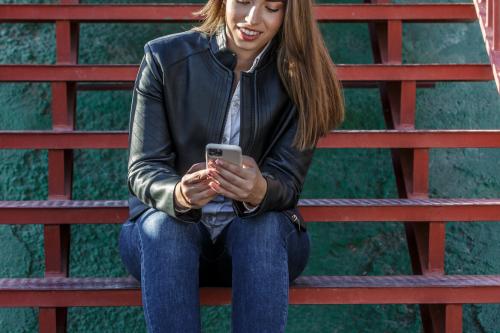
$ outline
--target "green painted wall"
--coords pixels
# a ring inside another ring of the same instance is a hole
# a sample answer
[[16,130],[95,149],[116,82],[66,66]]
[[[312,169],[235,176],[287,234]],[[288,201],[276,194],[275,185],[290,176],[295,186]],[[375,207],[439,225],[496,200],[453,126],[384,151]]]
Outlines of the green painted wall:
[[[304,274],[359,275],[412,274],[403,227],[400,223],[343,223],[321,224],[312,223],[309,228],[313,241],[311,259]],[[366,149],[346,150],[317,150],[301,198],[396,198],[396,190],[389,151],[384,149]],[[438,83],[434,89],[418,89],[417,94],[417,128],[500,129],[500,100],[493,82],[483,83]],[[421,332],[418,305],[333,305],[329,306],[302,306],[300,318],[297,306],[290,306],[288,332]],[[432,197],[477,197],[500,198],[500,149],[442,149],[430,151],[430,189]],[[404,24],[403,63],[487,63],[487,58],[478,23],[441,24]],[[188,29],[189,24],[81,24],[80,64],[104,64],[108,63],[139,64],[145,42],[159,36]],[[449,223],[447,227],[446,270],[447,274],[500,274],[500,223]],[[125,276],[126,272],[118,255],[117,241],[119,225],[78,225],[71,228],[70,276]],[[126,151],[80,150],[75,152],[75,178],[73,190],[75,199],[126,199]],[[15,150],[0,150],[0,200],[38,200],[47,198],[47,151]],[[50,129],[51,119],[50,103],[51,97],[50,85],[43,83],[16,84],[2,83],[0,87],[0,130]],[[43,228],[39,225],[30,226],[0,225],[0,277],[42,277],[44,269],[43,244]],[[55,63],[55,32],[53,24],[0,24],[0,64]],[[127,128],[131,91],[82,92],[78,93],[77,128],[83,130],[122,130]],[[69,308],[69,332],[145,332],[142,308]],[[335,63],[372,63],[367,26],[363,24],[322,24],[321,28]],[[348,114],[343,129],[384,129],[378,90],[374,89],[347,89],[345,93]],[[500,332],[500,305],[465,305],[464,310],[464,332]],[[0,309],[0,332],[38,332],[37,309]],[[202,308],[204,332],[229,332],[230,306]],[[0,3],[28,3],[49,1],[20,1],[0,0]]]

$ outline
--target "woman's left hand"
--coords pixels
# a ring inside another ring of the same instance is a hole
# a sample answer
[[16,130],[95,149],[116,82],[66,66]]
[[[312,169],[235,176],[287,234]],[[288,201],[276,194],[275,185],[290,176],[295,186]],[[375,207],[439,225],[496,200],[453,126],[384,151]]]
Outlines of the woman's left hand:
[[262,201],[267,191],[267,182],[262,175],[258,166],[254,159],[249,156],[243,155],[242,160],[242,166],[223,160],[219,159],[209,162],[209,171],[208,178],[213,179],[208,183],[212,189],[223,196],[255,206],[259,205]]

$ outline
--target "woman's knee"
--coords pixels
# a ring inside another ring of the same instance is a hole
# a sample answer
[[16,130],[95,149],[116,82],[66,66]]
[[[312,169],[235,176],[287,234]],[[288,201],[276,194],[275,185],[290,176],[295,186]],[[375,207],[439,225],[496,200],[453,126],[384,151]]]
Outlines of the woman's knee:
[[144,216],[140,217],[137,223],[141,246],[143,251],[153,248],[155,252],[162,252],[162,248],[168,251],[174,248],[182,249],[188,247],[200,248],[201,237],[198,224],[190,223],[186,223],[169,216],[169,215],[162,211],[154,209],[149,209]]
[[123,263],[129,273],[138,280],[140,281],[140,263],[141,257],[139,245],[138,234],[135,222],[127,220],[121,227],[119,238],[119,253]]

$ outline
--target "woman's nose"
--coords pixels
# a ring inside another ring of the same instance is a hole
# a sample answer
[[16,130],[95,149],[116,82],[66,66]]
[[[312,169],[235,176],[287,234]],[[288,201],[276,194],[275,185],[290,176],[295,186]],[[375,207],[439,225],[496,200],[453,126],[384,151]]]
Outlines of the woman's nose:
[[254,25],[258,24],[260,19],[258,9],[257,11],[257,6],[253,5],[255,6],[252,6],[247,16],[246,15],[246,20],[249,24]]

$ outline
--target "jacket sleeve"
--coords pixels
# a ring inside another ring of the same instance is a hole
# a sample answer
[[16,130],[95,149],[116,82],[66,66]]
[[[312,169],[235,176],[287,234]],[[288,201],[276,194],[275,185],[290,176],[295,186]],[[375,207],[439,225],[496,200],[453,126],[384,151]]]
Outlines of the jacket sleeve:
[[173,217],[189,222],[197,222],[201,216],[201,209],[192,209],[186,212],[179,212],[174,209],[174,188],[181,178],[177,173],[175,169],[176,152],[174,151],[168,125],[164,100],[162,68],[155,62],[149,43],[144,46],[144,55],[135,81],[130,114],[129,135],[128,186],[130,192],[146,205],[162,211]]
[[297,128],[297,117],[294,116],[294,120],[289,122],[260,166],[260,170],[267,183],[267,190],[264,198],[256,210],[246,213],[242,202],[234,200],[233,205],[238,216],[243,217],[249,217],[261,214],[270,211],[281,211],[291,209],[296,207],[303,187],[303,184],[313,157],[315,147],[303,150],[299,150],[293,147],[292,144]]

